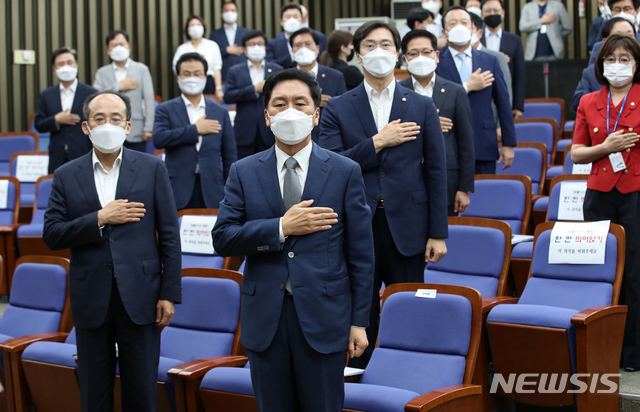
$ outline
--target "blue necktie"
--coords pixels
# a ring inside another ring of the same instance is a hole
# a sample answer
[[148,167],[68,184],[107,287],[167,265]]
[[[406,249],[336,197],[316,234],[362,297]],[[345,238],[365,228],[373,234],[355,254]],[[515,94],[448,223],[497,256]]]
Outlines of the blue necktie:
[[459,52],[456,56],[460,59],[461,63],[459,70],[459,74],[461,79],[461,82],[464,83],[469,79],[470,75],[470,71],[468,66],[466,63],[466,54],[462,52]]

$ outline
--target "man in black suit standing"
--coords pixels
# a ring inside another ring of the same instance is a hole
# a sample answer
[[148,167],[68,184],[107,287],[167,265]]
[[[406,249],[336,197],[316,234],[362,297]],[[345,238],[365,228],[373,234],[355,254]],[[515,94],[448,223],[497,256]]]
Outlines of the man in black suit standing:
[[515,119],[521,118],[524,110],[525,88],[525,63],[522,42],[520,36],[503,30],[502,25],[505,14],[503,0],[484,0],[482,3],[482,14],[487,30],[485,30],[481,39],[481,43],[490,50],[499,51],[505,54],[511,72],[513,97],[512,106],[513,114]]
[[231,0],[225,0],[222,5],[222,18],[224,23],[222,27],[216,30],[211,31],[210,36],[210,40],[215,41],[219,47],[223,63],[221,71],[221,77],[222,81],[226,81],[227,75],[230,68],[237,64],[246,63],[247,59],[242,46],[242,39],[250,30],[237,24],[238,10],[235,1]]
[[47,209],[45,213],[43,239],[51,250],[71,248],[71,265],[69,273],[70,301],[77,339],[78,373],[82,412],[112,412],[114,408],[114,387],[117,362],[122,382],[122,411],[152,412],[156,410],[156,399],[161,329],[170,323],[174,313],[174,304],[181,302],[181,252],[177,211],[166,166],[159,158],[124,148],[123,144],[131,128],[131,106],[128,97],[114,92],[102,92],[88,96],[83,108],[86,120],[82,125],[86,140],[92,143],[94,150],[56,170]]
[[52,86],[41,92],[35,119],[35,127],[38,132],[43,133],[50,132],[51,137],[49,148],[49,166],[48,173],[51,174],[60,166],[91,151],[91,143],[83,133],[81,127],[81,121],[87,120],[83,118],[82,107],[85,98],[98,91],[91,86],[81,83],[77,79],[77,54],[75,50],[64,47],[53,52],[51,59],[54,73],[60,81],[59,85]]
[[447,184],[448,216],[455,216],[464,211],[470,203],[469,195],[474,189],[474,176],[475,160],[473,134],[473,122],[469,100],[462,86],[435,75],[435,71],[438,62],[437,39],[433,34],[425,30],[412,30],[402,40],[403,57],[412,76],[399,83],[405,87],[432,98],[438,111],[445,142],[447,165]]

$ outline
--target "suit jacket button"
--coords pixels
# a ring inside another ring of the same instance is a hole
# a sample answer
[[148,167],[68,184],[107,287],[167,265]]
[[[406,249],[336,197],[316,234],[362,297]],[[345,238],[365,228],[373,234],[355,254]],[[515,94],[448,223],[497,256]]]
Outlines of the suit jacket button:
[[111,263],[107,263],[106,266],[107,269],[112,269],[112,265]]
[[114,239],[112,238],[108,240],[112,243],[114,242]]
[[293,258],[295,256],[294,252],[289,252],[288,255],[289,258]]
[[380,175],[380,177],[385,177],[385,173],[383,172],[381,172]]
[[603,168],[603,172],[606,172],[608,170],[605,168]]
[[627,174],[630,172],[628,170],[624,170],[624,173]]
[[280,284],[279,288],[281,291],[285,289],[285,285],[284,284]]
[[628,131],[633,131],[633,129],[634,128],[630,127],[629,126]]
[[593,129],[594,134],[595,133],[598,133],[598,128],[597,127]]

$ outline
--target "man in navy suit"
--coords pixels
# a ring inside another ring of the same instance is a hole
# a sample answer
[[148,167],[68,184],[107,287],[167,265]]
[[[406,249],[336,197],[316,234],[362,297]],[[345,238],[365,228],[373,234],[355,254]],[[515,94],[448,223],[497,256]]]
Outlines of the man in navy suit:
[[[222,58],[222,63],[221,77],[222,81],[226,81],[228,72],[232,66],[242,63],[246,63],[247,58],[241,45],[244,37],[250,30],[237,24],[238,10],[234,0],[225,0],[222,5],[222,18],[224,22],[223,27],[210,32],[210,40],[215,41],[219,46]],[[225,103],[227,101],[225,92]]]
[[212,235],[215,249],[222,256],[248,256],[242,286],[241,341],[247,352],[255,398],[261,412],[340,412],[343,405],[345,356],[358,357],[368,344],[365,329],[368,325],[374,265],[373,242],[362,174],[357,163],[321,148],[311,140],[311,129],[318,125],[321,96],[319,85],[312,76],[302,70],[288,69],[270,76],[264,86],[265,119],[276,135],[276,144],[268,150],[243,159],[232,165]]
[[[318,64],[317,59],[319,51],[319,39],[314,30],[307,28],[303,28],[291,34],[289,41],[292,48],[293,56],[298,68],[312,74],[317,80],[320,86],[322,95],[322,100],[320,106],[320,120],[326,103],[330,98],[341,95],[346,92],[346,85],[344,75],[340,72],[334,69]],[[312,130],[312,140],[317,143],[319,138],[320,131],[318,127]]]
[[291,68],[296,66],[293,60],[293,54],[289,40],[290,36],[296,31],[302,28],[302,11],[299,5],[294,3],[286,3],[281,10],[281,18],[280,23],[284,31],[279,34],[268,42],[267,49],[266,60],[273,62],[285,68]]
[[71,264],[69,274],[70,299],[77,340],[78,371],[82,411],[114,411],[113,396],[117,361],[122,384],[122,411],[155,411],[161,330],[170,323],[174,313],[174,303],[181,303],[181,256],[178,219],[166,168],[161,160],[151,155],[127,149],[122,146],[131,128],[131,106],[128,97],[112,92],[102,92],[90,96],[85,102],[82,129],[94,147],[89,153],[64,165],[55,171],[48,206],[45,213],[43,239],[51,250],[71,248]]
[[637,32],[634,25],[624,18],[620,17],[614,17],[603,24],[601,32],[604,36],[603,40],[599,41],[594,44],[589,61],[589,66],[593,66],[595,63],[600,50],[606,39],[612,34],[617,34],[635,36],[636,40],[640,41],[640,33]]
[[262,151],[272,146],[274,142],[274,135],[264,122],[264,106],[262,100],[262,89],[267,78],[274,73],[283,69],[280,65],[265,61],[266,45],[266,35],[260,31],[249,31],[242,40],[243,50],[249,59],[249,63],[242,63],[230,68],[226,84],[225,103],[236,103],[236,116],[234,126],[237,148],[237,154],[238,160]]
[[[327,50],[327,38],[325,34],[319,31],[315,30],[311,28],[316,35],[318,36],[319,40],[319,45],[320,49],[318,58],[318,62],[320,61],[320,57],[323,52]],[[307,9],[304,5],[300,4],[300,6],[302,13],[302,23],[301,28],[310,28],[310,21],[309,14]]]
[[[496,169],[496,158],[499,163],[504,161],[503,169],[510,167],[514,157],[513,147],[517,144],[515,134],[513,115],[506,85],[496,57],[472,48],[470,43],[471,31],[471,18],[467,10],[459,6],[453,6],[446,11],[443,17],[443,32],[448,41],[448,46],[440,50],[440,61],[436,70],[437,75],[454,82],[462,85],[468,93],[473,117],[474,129],[474,145],[476,161],[475,170],[476,174],[494,174]],[[486,73],[492,74],[493,81],[484,87],[476,87],[472,82],[472,76]],[[495,103],[502,132],[502,149],[498,152],[498,143],[495,123],[491,107],[491,102]]]
[[411,75],[399,84],[420,94],[430,97],[437,108],[444,137],[446,151],[448,216],[455,216],[465,210],[470,202],[469,195],[474,189],[474,175],[475,161],[473,141],[473,121],[468,97],[460,85],[436,76],[435,71],[438,61],[437,40],[436,36],[426,30],[413,30],[402,38],[403,57]]
[[82,106],[85,99],[97,90],[90,86],[79,82],[77,78],[77,55],[75,50],[64,47],[53,52],[51,60],[54,72],[60,81],[59,85],[53,86],[42,91],[36,112],[35,123],[36,130],[41,133],[50,132],[49,157],[48,173],[51,174],[60,166],[87,153],[91,150],[91,144],[82,131],[81,121],[87,120],[83,118]]
[[[379,21],[364,23],[354,34],[353,45],[359,63],[363,64],[365,80],[360,86],[338,97],[328,100],[322,118],[319,145],[325,148],[337,152],[358,162],[363,171],[374,237],[376,263],[373,293],[371,297],[370,326],[367,331],[369,342],[375,342],[377,334],[377,322],[380,309],[379,292],[382,281],[387,285],[405,282],[423,282],[425,261],[436,262],[447,253],[444,238],[448,236],[447,213],[447,185],[445,145],[437,111],[432,99],[418,94],[396,83],[393,73],[402,44],[395,26]],[[351,363],[354,367],[364,367],[372,353],[368,349],[360,362]]]
[[595,74],[594,65],[591,65],[583,70],[582,77],[577,87],[572,100],[572,105],[574,110],[577,111],[582,97],[585,95],[595,91],[599,91],[604,86],[597,81]]
[[521,118],[524,110],[525,88],[525,81],[526,83],[524,52],[520,36],[503,30],[502,26],[505,14],[503,0],[484,0],[482,3],[482,14],[487,30],[484,31],[481,40],[482,44],[490,50],[503,52],[507,59],[512,80],[512,91],[513,95],[512,106],[512,111],[515,119]]
[[207,62],[199,53],[186,53],[180,57],[176,65],[177,81],[182,92],[181,96],[163,103],[156,108],[156,115],[153,132],[154,146],[165,149],[165,160],[178,209],[195,208],[217,208],[223,197],[223,189],[231,164],[237,160],[236,142],[228,112],[213,101],[204,98],[203,91],[206,84]]

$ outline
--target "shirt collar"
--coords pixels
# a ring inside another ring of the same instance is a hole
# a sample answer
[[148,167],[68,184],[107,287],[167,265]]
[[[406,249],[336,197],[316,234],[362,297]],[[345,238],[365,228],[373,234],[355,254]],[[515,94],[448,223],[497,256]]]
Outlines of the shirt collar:
[[487,29],[486,34],[487,37],[492,36],[496,36],[501,39],[503,32],[503,30],[501,26],[496,33],[493,33]]
[[76,77],[71,85],[67,88],[64,87],[62,82],[59,83],[60,91],[63,92],[70,92],[75,93],[78,83],[78,81]]
[[[95,149],[92,149],[91,154],[92,152],[92,160],[94,168],[99,167],[104,173],[108,173],[98,158],[95,152]],[[114,162],[113,168],[119,167],[122,161],[123,153],[123,147],[121,147],[120,152],[118,156]]]
[[[463,52],[467,57],[471,58],[472,56],[472,49],[471,44],[468,48],[463,51]],[[451,47],[452,46],[447,46],[451,55],[455,57],[459,52]]]
[[[396,81],[394,78],[387,87],[383,90],[381,95],[379,96],[381,97],[384,95],[388,95],[389,100],[393,100],[393,98],[395,90],[395,85]],[[365,79],[364,84],[365,90],[370,100],[372,97],[373,92],[375,92],[377,96],[378,93],[368,84],[366,80]],[[385,94],[385,90],[389,92]]]
[[[310,71],[310,73],[312,73],[317,80],[318,76],[319,66],[317,62],[318,61],[314,61],[315,65],[314,66]],[[301,69],[299,65],[296,66],[298,67],[296,68]]]
[[[247,59],[247,62],[249,69],[255,69],[255,67],[253,63],[250,59]],[[263,69],[265,66],[265,59],[263,59],[260,64],[259,67],[259,69]]]
[[[428,87],[434,87],[436,78],[436,73],[434,72],[432,77],[427,86]],[[422,87],[418,81],[414,76],[411,76],[413,81],[414,89],[417,89],[418,87]]]
[[[295,158],[298,163],[298,165],[302,171],[306,171],[309,165],[310,161],[310,157],[312,149],[312,140],[307,145],[296,153],[293,157]],[[290,156],[280,149],[276,143],[275,148],[277,166],[277,170],[280,171],[283,169],[285,162]]]
[[117,66],[115,62],[112,62],[112,64],[114,68],[114,70],[128,70],[128,69],[130,65],[131,60],[132,59],[128,58],[123,68],[121,68],[118,66]]
[[223,25],[226,32],[227,31],[235,31],[237,28],[237,23],[234,23],[233,27],[229,28],[226,24]]
[[[199,102],[197,107],[195,107],[196,109],[201,107],[206,108],[205,100],[204,95],[201,95],[201,97],[200,102]],[[192,103],[187,98],[184,94],[181,94],[181,96],[184,102],[187,107],[189,106],[194,107]]]

